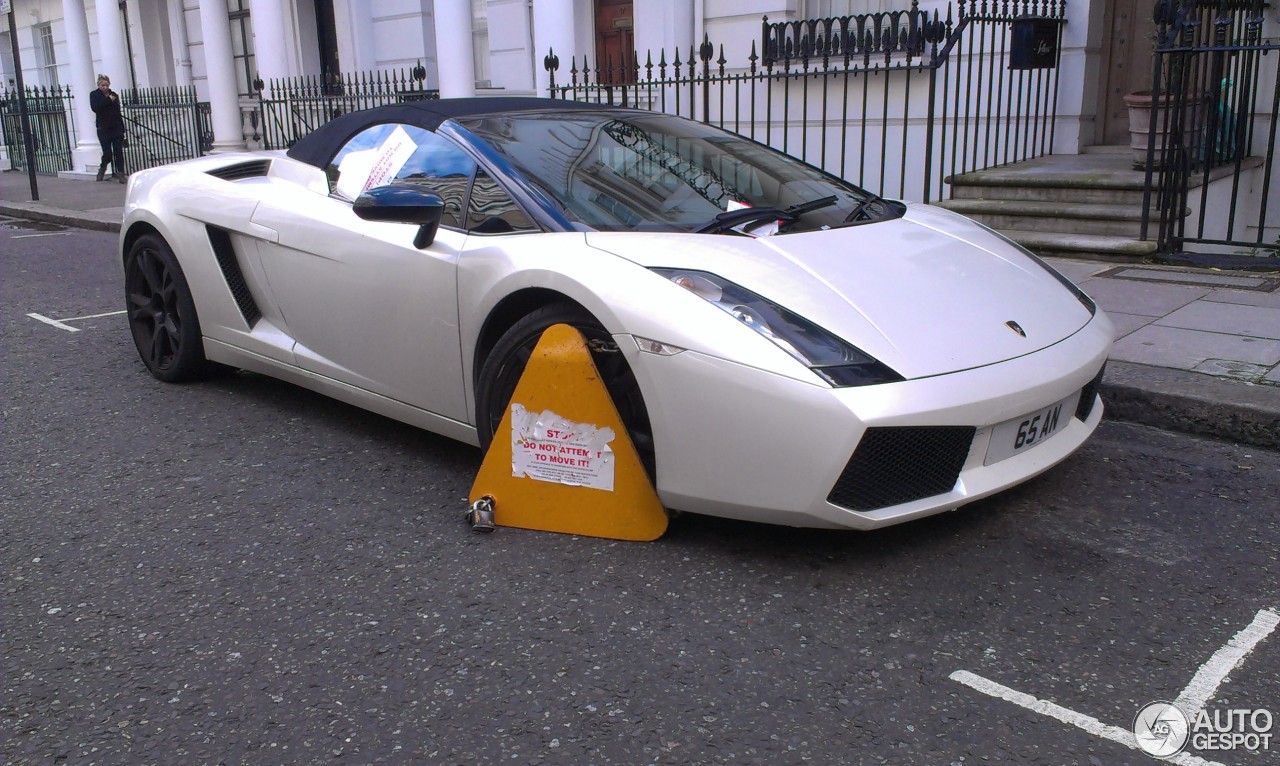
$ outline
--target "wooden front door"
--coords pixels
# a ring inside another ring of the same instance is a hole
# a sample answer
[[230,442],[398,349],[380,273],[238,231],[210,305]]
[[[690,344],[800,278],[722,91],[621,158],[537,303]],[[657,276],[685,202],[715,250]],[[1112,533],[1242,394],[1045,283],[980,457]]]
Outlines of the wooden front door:
[[1122,98],[1129,92],[1150,90],[1153,71],[1153,52],[1155,25],[1152,16],[1152,3],[1147,0],[1115,0],[1105,4],[1102,48],[1103,86],[1100,91],[1095,138],[1095,143],[1106,145],[1127,145],[1129,141],[1127,110]]
[[596,50],[600,82],[617,83],[635,82],[633,1],[629,0],[595,0],[595,26]]

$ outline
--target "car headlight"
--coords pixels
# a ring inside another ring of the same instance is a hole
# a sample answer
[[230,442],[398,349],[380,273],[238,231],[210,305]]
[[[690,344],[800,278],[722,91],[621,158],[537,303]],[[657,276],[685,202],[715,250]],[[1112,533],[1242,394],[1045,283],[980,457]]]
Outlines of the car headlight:
[[708,272],[654,267],[654,272],[697,295],[770,340],[832,385],[838,387],[862,386],[905,380],[900,374],[848,343],[799,315],[734,283]]

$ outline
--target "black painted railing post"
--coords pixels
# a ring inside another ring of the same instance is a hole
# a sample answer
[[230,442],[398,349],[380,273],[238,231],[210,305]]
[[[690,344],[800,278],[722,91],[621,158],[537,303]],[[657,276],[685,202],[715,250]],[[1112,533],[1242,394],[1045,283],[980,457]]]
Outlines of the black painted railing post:
[[544,59],[544,67],[549,76],[549,96],[556,99],[557,93],[557,89],[555,75],[559,65],[559,59],[555,54],[553,49],[549,49],[548,55]]
[[704,35],[704,39],[699,49],[699,57],[702,63],[703,107],[703,124],[709,124],[710,110],[710,61],[714,53],[714,47],[710,42],[708,36]]

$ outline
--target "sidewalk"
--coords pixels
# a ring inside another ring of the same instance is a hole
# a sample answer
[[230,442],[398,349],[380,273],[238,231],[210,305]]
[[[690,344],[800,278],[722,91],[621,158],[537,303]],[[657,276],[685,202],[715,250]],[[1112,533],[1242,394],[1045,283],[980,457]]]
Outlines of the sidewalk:
[[[1107,417],[1280,449],[1280,273],[1236,272],[1053,258],[1051,263],[1090,294],[1108,313],[1115,324],[1117,337],[1102,388]],[[0,214],[101,230],[119,231],[126,188],[120,184],[38,176],[39,202],[31,202],[28,177],[24,173],[0,172]]]

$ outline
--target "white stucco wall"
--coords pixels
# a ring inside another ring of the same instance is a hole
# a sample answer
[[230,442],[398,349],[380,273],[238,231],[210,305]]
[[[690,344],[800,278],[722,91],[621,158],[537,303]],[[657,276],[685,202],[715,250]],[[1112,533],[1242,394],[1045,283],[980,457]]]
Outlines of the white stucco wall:
[[489,77],[492,87],[506,90],[508,95],[535,95],[535,60],[540,68],[543,56],[537,56],[533,48],[533,31],[531,11],[526,0],[491,0],[487,3],[489,60]]
[[[372,20],[371,30],[374,43],[373,69],[413,67],[419,59],[435,62],[434,39],[434,26],[430,3],[423,0],[365,0],[359,4],[368,8],[364,11]],[[338,34],[343,71],[349,70],[346,61],[357,61],[351,50],[351,29],[339,23]],[[360,12],[353,8],[352,13]]]
[[[783,115],[782,87],[774,86],[772,112],[765,114],[766,88],[756,85],[756,137],[800,155],[884,192],[918,198],[920,193],[901,188],[901,175],[922,174],[918,159],[924,140],[922,90],[918,76],[913,80],[906,162],[900,153],[905,76],[888,77],[890,109],[886,124],[898,139],[881,148],[881,90],[874,90],[866,141],[859,132],[838,145],[838,128],[800,127],[803,93],[808,92],[810,117],[817,117],[823,99],[821,80],[790,86],[790,114]],[[797,20],[806,9],[804,0],[637,0],[634,31],[641,64],[652,50],[655,64],[663,51],[672,62],[678,49],[683,61],[705,32],[715,46],[714,59],[723,49],[729,72],[745,70],[753,44],[759,54],[762,16],[774,21]],[[333,0],[342,70],[406,69],[420,62],[428,69],[428,86],[439,82],[440,67],[450,66],[451,51],[437,51],[433,10],[436,0]],[[198,9],[201,3],[222,0],[130,0],[129,10],[134,66],[140,86],[194,83],[201,99],[209,98]],[[1109,31],[1102,28],[1105,0],[1071,0],[1064,29],[1052,152],[1077,153],[1092,142],[1101,71],[1101,55]],[[541,0],[485,0],[489,23],[489,78],[497,92],[544,95],[535,85],[546,80],[541,63],[547,51],[538,50],[532,39],[531,4]],[[51,23],[59,81],[84,94],[92,84],[72,83],[60,0],[16,0],[19,29],[15,41],[29,85],[44,83],[35,31],[40,24]],[[254,0],[282,2],[285,19],[284,40],[260,40],[257,45],[283,45],[291,76],[319,71],[314,0]],[[562,60],[557,82],[567,83],[571,57],[580,66],[584,55],[594,60],[593,0],[567,0],[572,11],[570,29],[558,30],[557,40],[572,40],[573,50],[556,50]],[[749,87],[734,86],[723,91],[726,126],[750,132]],[[85,3],[94,72],[102,70],[94,0]],[[909,0],[851,0],[854,12],[909,7]],[[1268,219],[1280,224],[1280,167],[1271,180]],[[1274,5],[1266,10],[1263,37],[1280,38],[1280,10]],[[1240,186],[1238,205],[1260,200],[1260,180]],[[1251,153],[1259,156],[1267,151],[1268,134],[1256,129]],[[948,0],[921,0],[920,9],[946,15]],[[1273,66],[1266,67],[1258,90],[1269,94],[1275,86]],[[719,120],[721,92],[712,96],[712,112]],[[110,72],[118,85],[128,84],[128,72]],[[688,88],[683,91],[680,112],[688,115]],[[854,98],[848,114],[861,113],[860,98]],[[955,129],[947,128],[946,142],[955,145]],[[828,122],[844,108],[831,109],[828,92]],[[944,141],[942,128],[935,125],[934,141]],[[887,178],[878,178],[882,158]],[[981,145],[982,141],[971,135],[967,143]],[[645,95],[656,100],[662,92],[651,91]],[[6,84],[13,73],[0,72]],[[700,117],[700,93],[694,107]]]

